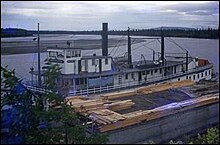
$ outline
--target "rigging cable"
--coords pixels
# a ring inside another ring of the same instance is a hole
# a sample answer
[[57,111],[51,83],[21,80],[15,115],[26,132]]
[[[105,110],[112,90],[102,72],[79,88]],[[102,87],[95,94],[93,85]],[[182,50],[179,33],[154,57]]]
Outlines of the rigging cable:
[[[109,55],[113,52],[116,47],[118,47],[119,42],[121,41],[124,36],[121,36],[117,43],[114,47],[113,49],[112,47],[111,53],[110,51]],[[120,46],[120,45],[119,44],[119,46]]]
[[[124,55],[128,52],[124,52],[120,54],[114,57],[119,57],[120,55]],[[131,45],[135,43],[134,42],[137,40],[133,39],[133,42],[132,40]],[[115,52],[113,56],[114,56],[116,52]]]
[[[188,50],[182,47],[178,44],[172,39],[170,38],[171,39],[166,38],[167,40],[175,44],[180,48],[185,51],[188,52]],[[193,58],[189,53],[187,54],[192,58]],[[193,60],[194,64],[197,64],[194,62]]]

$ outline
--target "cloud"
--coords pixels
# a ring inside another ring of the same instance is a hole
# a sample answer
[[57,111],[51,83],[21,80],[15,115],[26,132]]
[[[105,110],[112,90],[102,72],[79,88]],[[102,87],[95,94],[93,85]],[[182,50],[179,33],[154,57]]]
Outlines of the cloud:
[[[3,1],[1,4],[2,16],[1,20],[2,22],[1,26],[7,27],[8,26],[18,26],[30,29],[35,29],[35,25],[31,27],[31,25],[38,22],[42,23],[42,29],[58,30],[61,29],[72,30],[101,29],[101,22],[109,22],[109,29],[125,29],[129,26],[139,28],[146,28],[155,27],[163,25],[176,26],[180,25],[189,26],[195,26],[195,22],[205,26],[209,23],[218,27],[218,21],[219,10],[217,2],[195,1],[158,1],[99,1],[63,1],[16,1]],[[191,20],[192,22],[186,21]],[[29,23],[30,25],[24,24]]]
[[174,4],[169,6],[165,6],[161,9],[167,11],[169,11],[167,10],[172,11],[173,11],[180,14],[195,15],[209,15],[218,14],[219,12],[219,7],[218,2],[212,1],[213,2],[203,3],[198,3],[196,4],[190,3],[182,5],[184,4]]

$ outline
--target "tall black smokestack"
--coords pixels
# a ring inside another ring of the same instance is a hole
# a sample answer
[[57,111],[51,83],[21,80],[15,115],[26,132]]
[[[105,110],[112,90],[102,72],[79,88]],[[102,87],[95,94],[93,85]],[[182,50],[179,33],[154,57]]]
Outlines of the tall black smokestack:
[[131,49],[131,42],[130,33],[130,29],[128,26],[128,62],[129,68],[132,68],[132,62]]
[[102,23],[102,56],[108,56],[108,23]]

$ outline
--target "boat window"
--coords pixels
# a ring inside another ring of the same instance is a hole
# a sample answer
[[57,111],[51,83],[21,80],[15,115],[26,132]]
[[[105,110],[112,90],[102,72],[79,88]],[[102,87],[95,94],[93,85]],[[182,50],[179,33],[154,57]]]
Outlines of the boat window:
[[95,65],[95,59],[92,59],[92,65]]
[[72,56],[71,51],[67,50],[66,53],[66,58],[71,58]]
[[151,75],[153,75],[153,69],[151,72]]
[[58,52],[57,55],[58,58],[64,58],[63,52]]
[[155,69],[155,73],[157,73],[157,69]]
[[83,84],[83,78],[80,78],[80,84]]
[[199,78],[199,72],[197,75],[197,78]]
[[[80,50],[77,50],[73,52],[75,53],[74,56],[76,57],[80,57],[81,55],[81,54]],[[72,55],[73,55],[73,54],[72,53]]]
[[76,61],[74,60],[67,60],[67,63],[74,63]]
[[210,76],[211,72],[209,69],[209,74]]
[[131,73],[133,80],[134,78],[134,73]]
[[56,57],[56,52],[50,51],[49,54],[50,57]]
[[175,64],[174,69],[174,73],[176,73],[176,70],[177,66]]
[[193,80],[195,80],[195,75],[193,75]]
[[191,79],[191,76],[189,76],[189,79]]
[[79,85],[79,80],[78,77],[75,81],[76,85]]
[[162,68],[160,68],[160,75],[162,72]]
[[180,78],[178,78],[178,81],[180,81]]
[[147,74],[149,74],[149,71],[147,71]]
[[205,71],[205,76],[207,76],[207,71]]
[[203,77],[203,73],[201,73],[201,77]]
[[186,79],[188,79],[188,76],[186,76]]
[[109,58],[105,59],[105,63],[107,66],[108,62],[108,59]]
[[72,58],[73,57],[75,57],[75,51],[71,51]]
[[64,63],[64,61],[59,59],[49,59],[49,62],[60,63]]
[[88,60],[85,60],[85,71],[88,71]]
[[126,73],[125,78],[126,79],[128,79],[128,73]]
[[75,51],[75,57],[78,57],[78,51]]

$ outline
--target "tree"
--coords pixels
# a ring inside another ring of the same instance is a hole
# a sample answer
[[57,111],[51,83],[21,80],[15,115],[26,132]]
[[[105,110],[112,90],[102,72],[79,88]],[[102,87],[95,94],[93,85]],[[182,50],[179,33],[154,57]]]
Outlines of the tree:
[[199,133],[197,139],[195,139],[192,141],[190,142],[193,144],[219,144],[219,131],[218,127],[214,128],[210,128],[208,129],[206,134],[200,135]]
[[[26,88],[21,82],[21,80],[14,76],[16,70],[10,71],[1,67],[1,72],[3,75],[2,81],[3,89],[8,93],[1,93],[1,115],[1,121],[3,122],[4,115],[3,111],[5,106],[9,106],[16,109],[16,117],[12,118],[9,127],[9,133],[6,135],[1,132],[1,140],[5,139],[8,137],[22,136],[22,141],[19,143],[36,143],[40,144],[61,143],[72,143],[76,144],[97,143],[104,143],[108,142],[107,135],[89,134],[86,131],[86,123],[87,119],[79,114],[75,113],[71,107],[67,104],[66,100],[58,95],[53,91],[49,93],[42,94],[34,93]],[[57,89],[56,88],[56,82],[55,78],[60,74],[58,65],[51,65],[48,69],[45,74],[47,76],[44,84],[46,88],[53,90]],[[49,103],[49,108],[48,106],[47,102]]]

